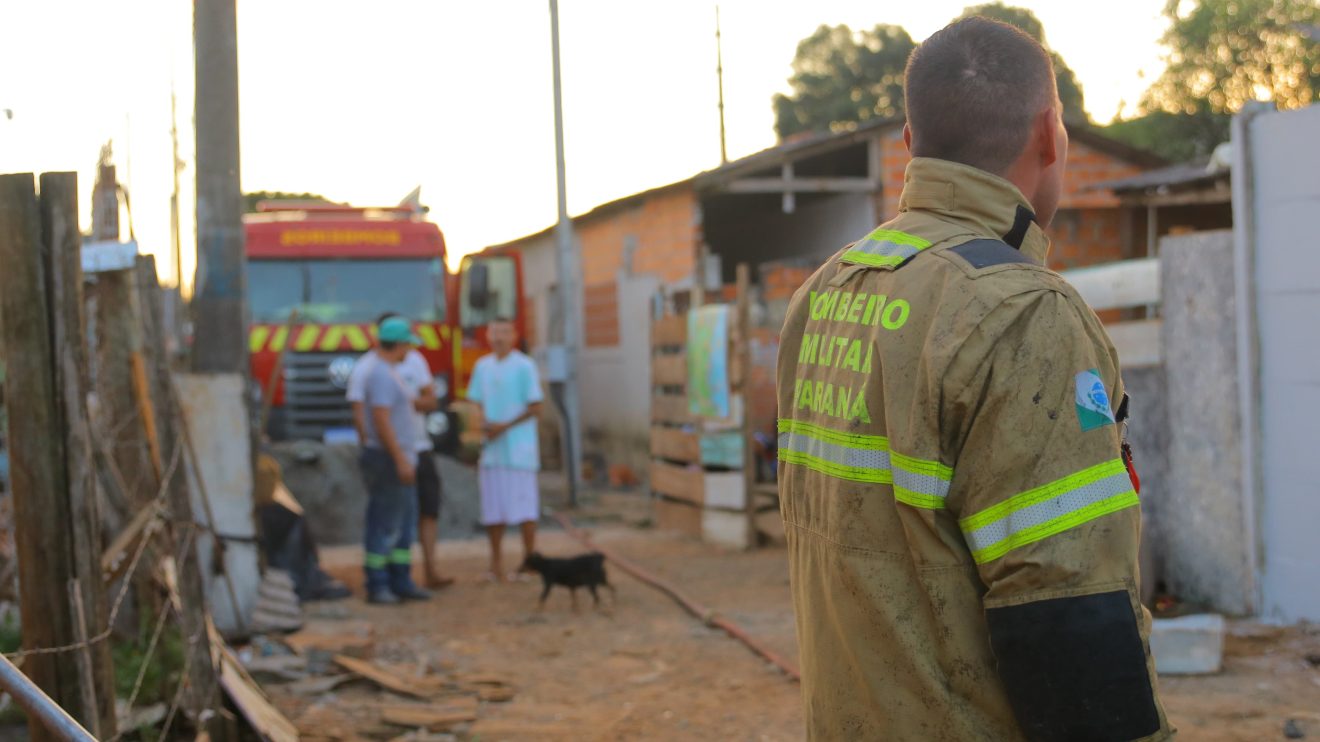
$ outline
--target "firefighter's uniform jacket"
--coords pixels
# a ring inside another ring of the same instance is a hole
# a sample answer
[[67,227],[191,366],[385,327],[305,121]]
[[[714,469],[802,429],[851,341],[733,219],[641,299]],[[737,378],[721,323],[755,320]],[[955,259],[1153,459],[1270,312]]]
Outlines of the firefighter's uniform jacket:
[[1116,352],[1096,316],[1063,278],[1043,266],[1049,243],[1021,193],[1008,182],[976,168],[919,157],[910,163],[897,217],[832,257],[794,296],[783,329],[778,369],[780,493],[787,530],[808,734],[817,740],[1162,740],[1171,734],[1155,692],[1155,674],[1148,649],[1149,617],[1138,601],[1139,511],[1137,489],[1121,454],[1123,391]]

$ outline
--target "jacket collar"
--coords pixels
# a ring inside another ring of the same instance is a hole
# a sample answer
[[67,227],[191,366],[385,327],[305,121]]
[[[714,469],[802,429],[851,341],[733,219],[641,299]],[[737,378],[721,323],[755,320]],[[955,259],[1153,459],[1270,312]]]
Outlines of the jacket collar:
[[904,187],[899,204],[899,212],[918,211],[929,212],[946,221],[966,227],[980,235],[1003,239],[1036,263],[1044,266],[1049,247],[1049,238],[1036,222],[1031,205],[1016,186],[1004,179],[977,168],[945,160],[918,157],[911,160],[906,170]]

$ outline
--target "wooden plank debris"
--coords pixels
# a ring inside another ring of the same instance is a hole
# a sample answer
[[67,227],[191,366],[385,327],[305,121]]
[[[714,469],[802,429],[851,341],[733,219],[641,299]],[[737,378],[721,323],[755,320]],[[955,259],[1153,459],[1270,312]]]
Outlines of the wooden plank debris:
[[468,696],[454,699],[438,704],[401,703],[385,704],[380,707],[382,719],[385,723],[403,727],[433,731],[446,731],[459,724],[477,721],[479,702],[476,697]]
[[307,656],[313,652],[323,652],[335,655],[343,655],[359,659],[365,659],[370,657],[374,647],[374,627],[367,621],[330,621],[310,620],[305,623],[302,631],[279,638],[281,642],[300,655]]
[[508,686],[513,685],[513,681],[509,676],[497,673],[485,672],[470,672],[457,675],[455,679],[459,683],[465,685],[485,685]]
[[311,696],[316,696],[328,693],[343,684],[358,677],[351,673],[345,673],[334,675],[302,679],[284,686],[284,690],[294,695],[306,697]]
[[223,639],[208,618],[207,623],[213,653],[219,656],[220,675],[219,684],[254,730],[267,742],[299,742],[298,729],[282,714],[275,707],[244,669],[239,659]]
[[477,689],[478,696],[482,701],[494,703],[503,703],[511,701],[515,695],[514,689],[508,686],[496,685],[479,685]]
[[421,678],[399,676],[371,662],[344,655],[335,655],[334,662],[342,668],[376,684],[385,689],[403,695],[423,699],[430,698],[440,690],[434,684],[419,682]]

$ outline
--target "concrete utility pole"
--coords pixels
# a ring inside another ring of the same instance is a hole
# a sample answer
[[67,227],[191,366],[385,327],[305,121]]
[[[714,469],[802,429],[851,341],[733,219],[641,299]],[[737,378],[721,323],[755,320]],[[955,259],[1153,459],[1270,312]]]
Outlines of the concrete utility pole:
[[245,373],[247,364],[246,319],[246,278],[239,165],[239,123],[235,0],[194,0],[196,157],[198,258],[194,282],[193,315],[194,321],[193,370],[202,373]]
[[577,374],[581,345],[581,294],[579,282],[579,269],[574,244],[573,226],[567,210],[559,43],[558,0],[550,0],[552,43],[554,107],[558,200],[558,220],[555,232],[559,291],[564,325],[564,342],[566,349],[567,372],[563,382],[563,399],[568,454],[566,464],[570,506],[576,506],[578,489],[581,478],[582,452],[581,444],[582,436]]

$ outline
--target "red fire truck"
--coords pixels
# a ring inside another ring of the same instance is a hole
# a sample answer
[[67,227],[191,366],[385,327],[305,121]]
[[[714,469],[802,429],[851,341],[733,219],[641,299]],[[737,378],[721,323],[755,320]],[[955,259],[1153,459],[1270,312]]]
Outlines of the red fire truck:
[[[513,318],[523,336],[525,318],[520,264],[516,254],[466,256],[457,275],[447,270],[445,241],[439,227],[425,218],[425,210],[414,205],[380,208],[277,201],[260,203],[257,213],[245,216],[249,295],[251,372],[260,389],[272,394],[267,431],[274,440],[295,439],[354,440],[351,412],[344,393],[355,360],[372,346],[379,315],[393,311],[411,319],[422,344],[419,350],[430,365],[442,401],[463,395],[473,364],[485,346],[485,326],[498,316]],[[443,449],[455,444],[453,416],[436,412],[428,418],[428,430]]]

